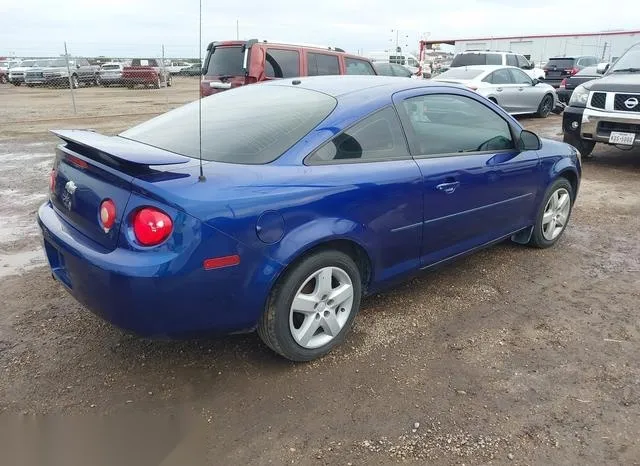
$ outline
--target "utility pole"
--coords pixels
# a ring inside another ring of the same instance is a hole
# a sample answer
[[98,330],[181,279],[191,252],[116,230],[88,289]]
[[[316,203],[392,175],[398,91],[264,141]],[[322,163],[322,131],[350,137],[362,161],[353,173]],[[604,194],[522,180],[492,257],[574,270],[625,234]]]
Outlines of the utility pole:
[[603,63],[605,60],[606,52],[608,44],[606,41],[604,44],[601,60]]
[[239,40],[239,19],[237,19],[236,22],[236,39]]

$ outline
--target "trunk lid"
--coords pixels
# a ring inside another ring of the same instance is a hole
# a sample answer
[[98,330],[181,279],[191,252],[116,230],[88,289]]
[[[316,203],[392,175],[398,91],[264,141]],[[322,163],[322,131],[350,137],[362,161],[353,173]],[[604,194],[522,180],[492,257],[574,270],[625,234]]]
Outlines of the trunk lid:
[[[126,206],[130,196],[135,178],[142,177],[151,179],[155,176],[166,176],[160,167],[191,162],[189,158],[119,137],[108,137],[89,131],[66,130],[52,132],[63,140],[64,144],[58,145],[52,174],[53,180],[50,196],[51,202],[58,214],[76,229],[108,251],[115,249]],[[100,206],[105,199],[110,199],[116,204],[116,223],[106,232],[100,221]]]

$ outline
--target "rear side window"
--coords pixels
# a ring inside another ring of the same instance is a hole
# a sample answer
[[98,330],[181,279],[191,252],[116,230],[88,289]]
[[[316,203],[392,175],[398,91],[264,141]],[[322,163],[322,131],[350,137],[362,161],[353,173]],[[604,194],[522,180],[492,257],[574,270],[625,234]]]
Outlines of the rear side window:
[[350,58],[345,58],[346,70],[346,75],[374,75],[375,73],[371,64],[367,61],[358,59]]
[[368,161],[381,161],[408,158],[409,156],[401,126],[396,113],[390,106],[365,118],[324,145],[308,158],[308,163],[313,164],[319,164],[343,161],[349,162]]
[[265,73],[267,77],[278,78],[286,78],[295,77],[300,75],[300,53],[294,50],[272,49],[267,49],[265,61]]
[[307,56],[308,76],[331,75],[339,75],[340,73],[338,58],[336,55],[321,54],[313,53],[308,53]]
[[119,136],[193,158],[199,157],[200,127],[202,138],[202,156],[204,160],[240,164],[264,164],[275,160],[306,135],[331,113],[336,105],[336,100],[326,94],[306,89],[283,86],[244,86],[214,95],[200,100],[202,107],[202,121],[200,126],[198,119],[198,101],[180,107],[124,132]]
[[208,58],[207,75],[212,76],[244,76],[245,73],[243,68],[244,54],[242,47],[238,46],[232,46],[230,47],[215,47]]
[[517,67],[518,65],[518,61],[515,55],[511,54],[507,54],[506,57],[506,65],[510,66],[514,66]]

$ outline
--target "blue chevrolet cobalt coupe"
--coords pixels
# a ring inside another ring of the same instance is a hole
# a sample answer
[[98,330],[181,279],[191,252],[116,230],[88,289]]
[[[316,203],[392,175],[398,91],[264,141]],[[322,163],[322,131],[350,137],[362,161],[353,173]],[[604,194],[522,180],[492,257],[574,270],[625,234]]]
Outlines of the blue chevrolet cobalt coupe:
[[282,80],[238,88],[183,106],[110,138],[91,131],[54,131],[61,138],[50,180],[50,199],[39,209],[38,218],[52,275],[85,307],[117,326],[145,336],[184,336],[205,331],[226,333],[255,330],[269,347],[290,360],[305,361],[324,355],[345,339],[363,299],[406,277],[505,239],[542,248],[556,244],[567,225],[581,178],[580,154],[568,144],[539,139],[496,105],[468,89],[452,85],[384,77],[342,76]]

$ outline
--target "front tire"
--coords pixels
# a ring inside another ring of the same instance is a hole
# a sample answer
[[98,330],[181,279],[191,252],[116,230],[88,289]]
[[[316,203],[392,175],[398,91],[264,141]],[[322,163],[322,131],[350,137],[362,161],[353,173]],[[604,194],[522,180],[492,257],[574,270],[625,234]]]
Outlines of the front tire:
[[547,248],[553,246],[560,238],[564,232],[569,221],[574,201],[574,195],[572,186],[566,178],[558,178],[547,190],[541,204],[537,215],[535,224],[529,244],[534,247],[541,248]]
[[349,256],[339,251],[327,250],[312,255],[304,259],[285,274],[272,291],[265,311],[262,316],[257,329],[260,338],[275,352],[292,361],[309,361],[325,355],[344,340],[360,307],[362,288],[361,275],[357,266]]
[[563,137],[563,142],[567,143],[571,145],[577,149],[580,153],[582,157],[586,158],[590,158],[593,151],[596,143],[593,141],[583,139],[576,135],[564,132]]
[[71,78],[71,86],[73,89],[77,89],[79,87],[79,83],[78,76],[74,74]]
[[554,103],[554,99],[552,95],[547,94],[543,98],[539,105],[536,115],[540,118],[547,118],[553,109]]

